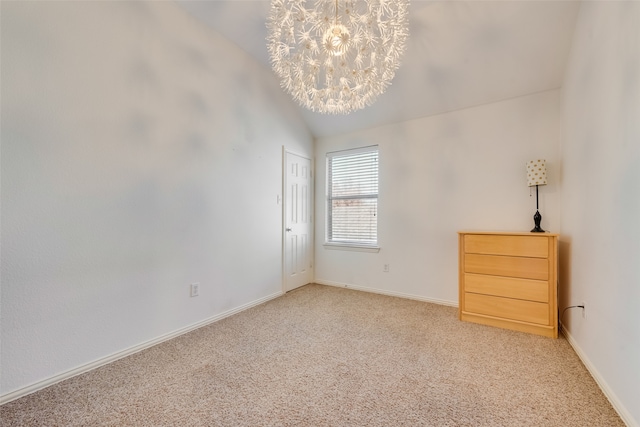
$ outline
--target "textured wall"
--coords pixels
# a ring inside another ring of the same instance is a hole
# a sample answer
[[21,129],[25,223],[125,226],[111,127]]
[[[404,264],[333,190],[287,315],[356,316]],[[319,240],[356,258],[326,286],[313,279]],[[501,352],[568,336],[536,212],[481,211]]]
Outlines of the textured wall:
[[[172,2],[2,2],[2,154],[1,377],[0,392],[4,394],[281,291],[281,207],[276,200],[281,191],[282,145],[302,154],[312,155],[312,138],[270,71],[250,59],[236,47],[203,27]],[[189,299],[189,283],[200,282],[200,297]]]
[[[319,139],[316,144],[316,279],[322,282],[340,283],[456,304],[458,297],[458,279],[457,230],[465,229],[529,231],[533,226],[532,216],[535,212],[535,189],[531,198],[526,179],[526,161],[545,157],[549,170],[549,185],[540,188],[540,210],[543,216],[542,226],[547,230],[557,232],[559,228],[558,149],[560,134],[559,91],[549,91],[533,95],[336,137]],[[381,249],[378,254],[325,249],[323,245],[325,233],[325,166],[326,152],[378,143],[380,149],[379,242]],[[383,273],[383,264],[389,264],[390,272]]]
[[640,158],[640,2],[583,2],[581,9],[563,90],[563,158],[562,191],[561,306],[586,303],[586,318],[582,318],[580,309],[568,311],[564,319],[572,336],[598,378],[616,398],[618,407],[629,425],[640,426],[640,310]]

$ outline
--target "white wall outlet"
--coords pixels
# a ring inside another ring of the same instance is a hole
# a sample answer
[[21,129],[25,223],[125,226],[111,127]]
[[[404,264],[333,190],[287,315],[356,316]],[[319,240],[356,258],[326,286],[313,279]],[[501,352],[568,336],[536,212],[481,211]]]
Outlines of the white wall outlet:
[[195,297],[199,295],[199,288],[200,284],[198,283],[192,283],[190,286],[190,295],[191,297]]
[[383,272],[389,272],[389,268],[390,268],[389,264],[384,264],[383,268]]
[[584,301],[581,303],[582,307],[582,318],[585,319],[586,319],[586,304]]

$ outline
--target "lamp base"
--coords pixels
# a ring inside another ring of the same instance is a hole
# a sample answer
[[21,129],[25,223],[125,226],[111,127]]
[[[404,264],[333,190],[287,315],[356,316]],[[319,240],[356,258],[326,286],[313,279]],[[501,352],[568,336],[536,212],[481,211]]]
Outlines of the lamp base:
[[533,217],[534,219],[535,227],[530,231],[533,232],[546,232],[540,226],[541,221],[542,217],[538,210],[537,210]]

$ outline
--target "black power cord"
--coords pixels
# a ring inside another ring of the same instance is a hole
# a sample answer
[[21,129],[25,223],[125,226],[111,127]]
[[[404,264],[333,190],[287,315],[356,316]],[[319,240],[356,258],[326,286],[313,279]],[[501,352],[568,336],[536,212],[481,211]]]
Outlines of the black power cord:
[[563,310],[560,317],[560,328],[561,330],[564,329],[563,323],[562,320],[565,313],[568,309],[575,308],[580,308],[584,309],[586,307],[583,305],[572,305],[574,306],[569,306],[563,309]]

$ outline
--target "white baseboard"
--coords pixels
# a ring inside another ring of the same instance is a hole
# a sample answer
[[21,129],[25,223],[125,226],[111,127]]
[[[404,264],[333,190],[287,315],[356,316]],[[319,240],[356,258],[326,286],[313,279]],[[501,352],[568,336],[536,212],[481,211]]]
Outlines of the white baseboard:
[[600,388],[623,421],[628,427],[640,427],[638,423],[628,411],[608,385],[605,380],[583,351],[571,334],[563,327],[561,331],[585,366]]
[[385,290],[362,286],[330,281],[320,279],[316,279],[313,283],[330,286],[345,288],[391,296],[415,300],[454,307],[458,307],[458,302],[424,297],[422,296],[398,292]]
[[121,351],[80,366],[14,391],[4,394],[0,396],[0,405],[4,404],[40,390],[65,380],[87,372],[149,348],[156,345],[215,322],[271,300],[283,295],[282,291],[267,296],[232,309],[198,322]]
[[[629,427],[640,427],[640,425],[633,418],[611,389],[595,367],[590,361],[580,347],[567,330],[563,328],[562,332],[565,336],[572,347],[611,404],[623,421]],[[414,295],[349,284],[318,279],[317,278],[314,282],[319,284],[352,289],[362,291],[423,301],[447,306],[458,307],[458,303],[451,301],[430,298]]]
[[[7,403],[65,380],[92,370],[174,338],[261,304],[281,296],[283,292],[278,292],[267,296],[211,317],[199,322],[102,358],[14,391],[0,396],[0,405]],[[561,329],[563,334],[614,408],[628,427],[640,427],[614,393],[569,332],[565,329]],[[416,295],[342,283],[317,279],[313,282],[323,285],[346,288],[362,291],[428,302],[447,306],[458,307],[457,302],[430,298]]]

